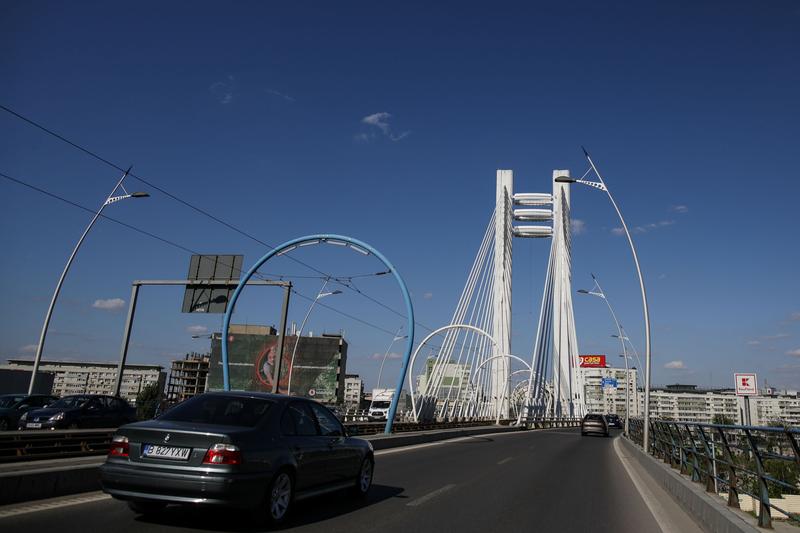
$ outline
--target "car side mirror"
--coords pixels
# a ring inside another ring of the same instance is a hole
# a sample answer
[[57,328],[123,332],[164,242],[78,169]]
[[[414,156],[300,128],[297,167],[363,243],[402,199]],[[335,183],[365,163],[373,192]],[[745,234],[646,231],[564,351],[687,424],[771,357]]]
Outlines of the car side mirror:
[[31,408],[32,407],[28,404],[22,404],[18,406],[17,409],[22,411],[23,410],[27,410]]

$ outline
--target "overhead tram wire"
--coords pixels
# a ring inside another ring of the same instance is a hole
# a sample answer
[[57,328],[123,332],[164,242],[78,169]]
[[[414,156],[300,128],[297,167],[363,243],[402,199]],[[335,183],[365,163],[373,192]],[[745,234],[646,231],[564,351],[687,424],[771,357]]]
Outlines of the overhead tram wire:
[[[104,214],[100,214],[100,217],[143,235],[152,238],[170,246],[195,255],[201,255],[199,252],[163,237],[120,220]],[[51,192],[4,173],[0,172],[0,177],[8,180],[47,196],[92,214],[96,214],[94,210]],[[345,317],[358,322],[381,332],[391,335],[395,335],[395,332],[351,315],[324,303],[318,302],[317,305],[330,310]],[[312,301],[315,299],[305,295],[293,288],[292,292],[302,299]],[[269,280],[266,276],[256,272],[254,275],[258,278],[264,280]]]
[[[251,234],[223,220],[209,212],[169,192],[137,174],[129,173],[129,176],[187,207],[207,217],[241,235],[274,251],[275,246],[265,242]],[[70,140],[62,135],[27,117],[1,104],[0,109],[67,144],[89,156],[121,172],[126,171],[122,167],[92,151]],[[363,297],[401,317],[406,318],[404,314],[371,297],[365,293],[337,280],[332,276],[301,260],[294,257],[287,253],[285,257],[321,275],[329,278],[338,284],[355,292]],[[421,323],[414,321],[418,326],[429,331],[433,331],[433,329]]]

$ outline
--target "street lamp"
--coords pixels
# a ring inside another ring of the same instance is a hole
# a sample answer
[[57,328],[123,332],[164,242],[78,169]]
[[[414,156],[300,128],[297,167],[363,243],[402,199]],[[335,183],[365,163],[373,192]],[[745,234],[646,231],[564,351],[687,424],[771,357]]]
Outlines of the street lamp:
[[619,218],[627,238],[630,247],[637,272],[641,293],[645,326],[645,341],[646,353],[644,413],[643,436],[643,447],[645,451],[649,451],[650,391],[651,369],[651,340],[649,314],[645,285],[636,250],[630,232],[618,206],[587,151],[583,148],[584,153],[599,182],[581,179],[575,179],[564,176],[556,177],[554,181],[562,183],[580,183],[604,191],[607,195]]
[[[88,233],[100,216],[105,207],[111,204],[130,198],[142,198],[150,196],[145,192],[136,192],[130,193],[123,187],[123,181],[128,175],[132,167],[129,167],[124,173],[102,205],[100,207],[79,239],[68,259],[56,286],[49,305],[41,332],[35,355],[32,373],[29,385],[28,394],[33,394],[36,377],[40,363],[44,344],[47,332],[57,298],[59,294],[66,276],[79,249]],[[122,189],[124,194],[114,196],[118,189]]]
[[625,400],[626,404],[625,425],[624,432],[627,437],[629,430],[630,394],[630,383],[627,352],[625,342],[621,326],[611,305],[594,274],[591,274],[595,284],[591,292],[580,288],[577,292],[581,294],[585,294],[595,296],[601,298],[606,304],[610,312],[618,332],[618,335],[612,335],[620,340],[625,360],[626,378],[626,396]]
[[[390,343],[383,357],[378,376],[377,381],[376,389],[380,388],[380,385],[382,373],[387,357],[393,345],[396,341],[401,340],[407,338],[407,335],[400,336],[399,334],[402,329],[402,326],[397,332]],[[374,394],[371,400],[369,409],[371,409],[373,405],[374,401]],[[400,392],[396,390],[395,394],[399,394]]]
[[319,299],[332,295],[341,294],[343,291],[337,290],[329,292],[323,292],[325,288],[330,280],[330,278],[326,278],[322,287],[312,302],[300,326],[292,353],[290,364],[289,375],[287,389],[287,395],[291,395],[291,387],[294,363],[295,357],[302,333],[305,325],[315,305]]

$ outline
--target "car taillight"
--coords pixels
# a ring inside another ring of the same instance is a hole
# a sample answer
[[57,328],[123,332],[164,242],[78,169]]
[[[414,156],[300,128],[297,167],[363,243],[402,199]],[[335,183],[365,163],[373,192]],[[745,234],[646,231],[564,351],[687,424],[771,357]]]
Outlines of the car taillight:
[[241,463],[241,453],[238,447],[230,444],[218,443],[210,447],[203,460],[203,464],[215,464],[236,465]]
[[112,439],[109,451],[108,456],[112,457],[129,457],[129,441],[128,437],[119,435],[115,435]]

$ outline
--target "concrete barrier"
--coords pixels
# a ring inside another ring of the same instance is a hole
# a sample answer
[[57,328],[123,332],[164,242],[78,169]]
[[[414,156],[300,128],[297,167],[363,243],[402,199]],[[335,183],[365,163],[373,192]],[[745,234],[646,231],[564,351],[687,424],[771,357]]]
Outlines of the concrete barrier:
[[[99,475],[99,467],[105,460],[104,456],[86,457],[33,461],[0,465],[0,505],[15,503],[100,490]],[[482,434],[504,432],[521,431],[518,427],[485,425],[477,427],[467,427],[403,433],[390,435],[379,434],[360,437],[370,441],[375,450],[380,450]]]
[[689,480],[667,465],[648,455],[638,446],[625,437],[620,440],[633,459],[637,461],[651,477],[675,499],[679,504],[698,524],[705,531],[711,533],[756,533],[762,531],[747,520],[756,520],[745,513],[728,507],[713,494],[706,493],[700,485]]

